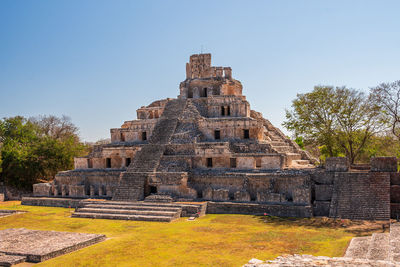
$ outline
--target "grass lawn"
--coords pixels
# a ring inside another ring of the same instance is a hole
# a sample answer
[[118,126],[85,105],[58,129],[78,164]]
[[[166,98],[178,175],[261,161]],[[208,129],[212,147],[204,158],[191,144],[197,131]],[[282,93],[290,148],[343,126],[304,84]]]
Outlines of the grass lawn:
[[193,221],[189,221],[185,218],[169,223],[85,219],[69,217],[73,209],[29,206],[21,206],[19,202],[13,202],[0,202],[0,209],[11,209],[24,210],[29,212],[0,218],[0,230],[8,228],[18,228],[22,227],[37,230],[48,230],[104,234],[109,238],[105,241],[69,254],[43,262],[37,266],[191,266],[240,266],[246,263],[250,258],[256,258],[264,260],[271,259],[283,254],[306,254],[330,256],[342,256],[350,239],[356,235],[366,235],[374,231],[383,231],[379,224],[357,223],[346,221],[335,221],[323,218],[303,219],[286,219],[245,215],[207,215]]

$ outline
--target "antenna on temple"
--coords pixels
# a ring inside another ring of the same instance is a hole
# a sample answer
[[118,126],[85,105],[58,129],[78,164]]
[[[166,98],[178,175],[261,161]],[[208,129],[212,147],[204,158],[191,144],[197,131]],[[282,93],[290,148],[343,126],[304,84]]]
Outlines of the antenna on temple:
[[203,52],[203,45],[201,45],[201,50],[200,54],[204,53]]

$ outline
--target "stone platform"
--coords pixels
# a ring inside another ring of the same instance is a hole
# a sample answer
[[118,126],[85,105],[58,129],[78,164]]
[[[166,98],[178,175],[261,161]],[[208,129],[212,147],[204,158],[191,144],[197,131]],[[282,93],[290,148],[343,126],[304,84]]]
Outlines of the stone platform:
[[141,201],[135,202],[107,201],[82,201],[79,206],[72,215],[72,217],[77,218],[109,219],[122,220],[150,221],[165,222],[170,222],[181,217],[200,216],[205,214],[207,203],[187,203],[189,204],[181,203],[169,203],[145,202]]
[[298,267],[305,266],[346,266],[350,267],[367,266],[381,267],[400,266],[400,223],[391,224],[389,233],[375,233],[371,236],[363,237],[356,237],[352,239],[345,253],[344,257],[339,257],[329,258],[331,257],[304,255],[293,255],[281,256],[271,261],[266,261],[266,262],[256,259],[250,260],[248,264],[244,265],[246,267],[260,267],[264,266],[273,267],[283,266],[290,267],[294,266]]
[[0,210],[0,217],[4,217],[9,216],[15,214],[21,213],[25,213],[26,211],[10,210]]
[[67,232],[45,231],[31,230],[23,228],[0,230],[0,266],[4,265],[7,266],[24,261],[37,263],[86,247],[105,240],[105,235],[78,233]]

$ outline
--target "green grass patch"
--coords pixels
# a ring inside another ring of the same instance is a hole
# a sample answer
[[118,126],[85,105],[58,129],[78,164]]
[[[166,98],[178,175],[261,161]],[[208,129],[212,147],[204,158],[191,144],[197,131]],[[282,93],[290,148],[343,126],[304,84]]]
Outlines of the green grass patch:
[[24,210],[29,212],[0,218],[0,230],[10,228],[18,228],[22,227],[37,230],[49,230],[104,234],[108,237],[107,241],[43,262],[37,266],[191,266],[241,266],[253,257],[264,260],[271,259],[283,254],[306,254],[330,256],[342,256],[351,238],[364,232],[370,233],[371,227],[355,232],[351,224],[344,222],[337,224],[327,223],[326,219],[288,219],[243,215],[207,215],[193,221],[187,221],[186,217],[170,223],[127,221],[92,219],[69,218],[74,209],[45,207],[21,206],[19,202],[0,202],[0,209],[9,209]]

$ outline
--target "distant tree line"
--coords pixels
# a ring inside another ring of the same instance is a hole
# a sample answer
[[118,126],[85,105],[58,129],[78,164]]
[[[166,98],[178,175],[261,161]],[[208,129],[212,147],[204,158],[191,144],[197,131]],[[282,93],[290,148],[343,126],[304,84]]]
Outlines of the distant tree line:
[[54,179],[57,172],[73,168],[74,161],[74,157],[85,155],[89,151],[89,146],[81,142],[78,135],[78,129],[67,116],[60,117],[52,116],[41,116],[27,119],[21,116],[3,118],[0,122],[0,180],[7,185],[30,190],[33,183],[44,182]]
[[297,143],[323,161],[326,157],[339,156],[347,156],[351,163],[360,162],[369,162],[370,157],[377,156],[400,156],[400,80],[392,83],[383,83],[371,89],[368,94],[361,91],[344,87],[324,86],[315,86],[312,92],[300,94],[293,100],[291,109],[286,111],[286,120],[283,124],[288,130],[292,132]]

